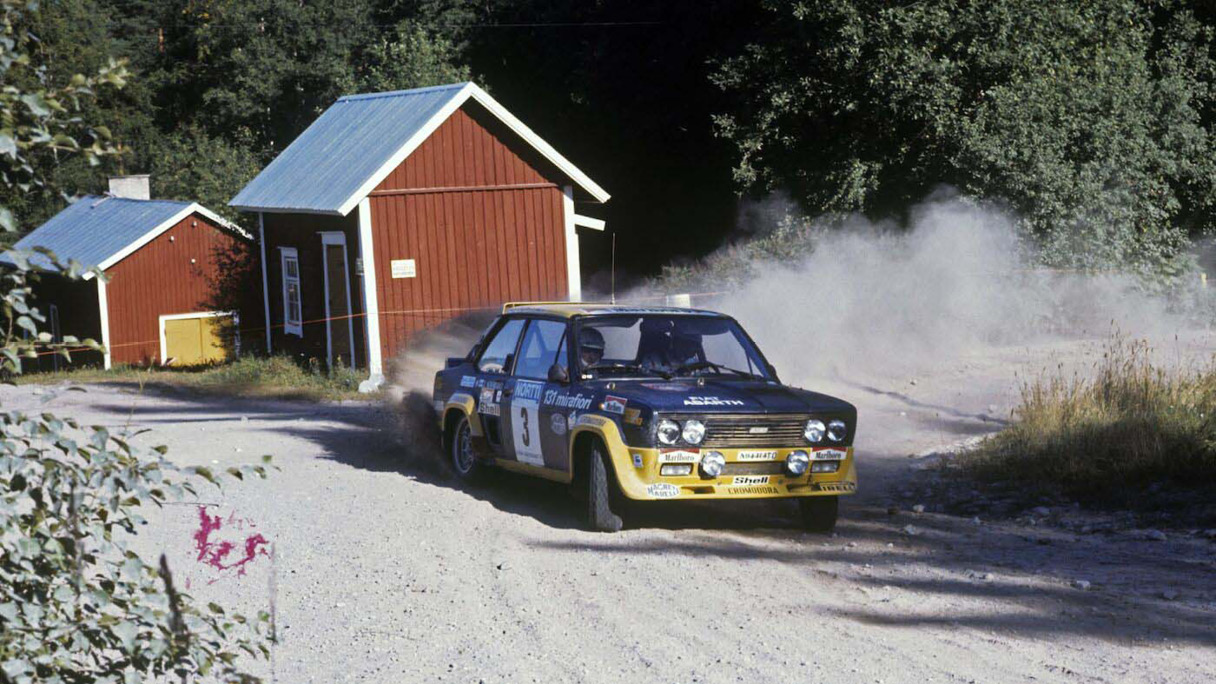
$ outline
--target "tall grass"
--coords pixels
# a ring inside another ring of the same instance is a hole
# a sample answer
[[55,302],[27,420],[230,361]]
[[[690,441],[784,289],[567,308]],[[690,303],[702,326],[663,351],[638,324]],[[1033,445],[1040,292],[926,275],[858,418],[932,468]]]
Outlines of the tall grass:
[[1108,345],[1092,376],[1065,375],[1061,372],[1025,383],[1013,425],[982,443],[978,449],[964,457],[962,464],[980,478],[1018,482],[1039,488],[1052,488],[1081,499],[1130,503],[1150,485],[1163,482],[1190,489],[1216,484],[1216,364],[1209,362],[1197,369],[1165,368],[1153,363],[1148,343],[1117,336]]
[[368,397],[358,392],[358,385],[367,375],[359,370],[339,366],[331,369],[315,363],[305,367],[284,356],[244,357],[233,362],[206,367],[174,368],[120,366],[110,370],[83,368],[19,376],[18,384],[46,384],[63,382],[136,384],[148,386],[187,387],[209,393],[236,396],[314,400],[333,400]]

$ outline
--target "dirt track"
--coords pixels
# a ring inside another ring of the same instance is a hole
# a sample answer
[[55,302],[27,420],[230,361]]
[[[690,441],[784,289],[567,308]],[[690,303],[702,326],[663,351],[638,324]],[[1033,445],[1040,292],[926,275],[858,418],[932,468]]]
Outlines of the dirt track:
[[[1129,534],[1088,535],[928,513],[887,515],[888,501],[909,472],[910,456],[998,428],[1015,396],[1013,372],[1081,358],[1086,345],[1072,344],[996,351],[897,382],[860,379],[816,385],[859,405],[861,493],[846,503],[837,537],[806,535],[794,527],[790,505],[689,506],[642,509],[623,534],[603,535],[581,531],[577,510],[560,486],[506,475],[480,490],[462,489],[415,447],[409,455],[393,412],[380,406],[248,401],[92,387],[88,393],[62,393],[45,404],[31,387],[0,388],[3,407],[50,410],[94,423],[152,428],[147,443],[166,443],[173,459],[185,465],[242,463],[271,452],[281,470],[268,481],[236,485],[203,497],[210,513],[224,518],[223,534],[239,541],[256,529],[274,545],[274,558],[256,556],[243,575],[198,564],[192,535],[198,527],[198,507],[183,504],[152,515],[143,543],[150,552],[166,549],[176,575],[188,578],[192,594],[254,612],[274,606],[280,634],[272,674],[280,682],[384,681],[947,682],[1216,682],[1216,543],[1171,533],[1167,542],[1140,541]],[[1187,344],[1186,353],[1210,353],[1212,339]]]

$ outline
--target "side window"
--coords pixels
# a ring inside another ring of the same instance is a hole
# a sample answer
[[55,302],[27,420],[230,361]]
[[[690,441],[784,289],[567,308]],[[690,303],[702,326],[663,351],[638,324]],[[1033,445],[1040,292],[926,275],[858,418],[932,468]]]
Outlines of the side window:
[[514,375],[522,377],[545,380],[548,376],[548,370],[557,359],[559,349],[564,349],[563,343],[565,338],[566,324],[558,321],[539,319],[531,322],[524,336],[519,358],[515,366]]
[[284,332],[302,337],[302,322],[299,265],[298,254],[296,248],[281,248],[281,266],[283,309],[283,322]]
[[478,361],[478,369],[483,372],[490,373],[505,373],[510,367],[518,340],[525,321],[521,319],[510,319],[501,327],[496,335],[487,344]]

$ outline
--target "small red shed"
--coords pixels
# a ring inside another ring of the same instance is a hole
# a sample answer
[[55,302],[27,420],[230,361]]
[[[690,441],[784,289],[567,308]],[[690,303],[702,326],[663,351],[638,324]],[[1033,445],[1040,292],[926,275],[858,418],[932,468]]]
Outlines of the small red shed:
[[[47,271],[34,286],[34,301],[48,318],[48,329],[57,340],[66,335],[97,340],[107,348],[101,361],[107,369],[113,364],[196,363],[220,360],[239,351],[239,322],[242,296],[233,273],[252,258],[252,236],[197,203],[107,196],[83,196],[14,245],[13,249],[49,248],[62,262],[75,261],[87,268],[99,267],[107,277],[103,280],[88,274],[83,281],[71,281]],[[49,261],[39,255],[31,260],[35,266],[51,267]],[[6,253],[2,260],[11,262],[12,256]]]
[[259,214],[268,349],[369,369],[371,387],[382,381],[383,359],[397,355],[412,333],[468,310],[492,307],[509,300],[580,300],[581,280],[576,226],[602,230],[604,222],[575,214],[575,202],[603,203],[610,197],[606,192],[475,84],[462,83],[414,90],[347,96],[339,99],[232,200],[230,206]]

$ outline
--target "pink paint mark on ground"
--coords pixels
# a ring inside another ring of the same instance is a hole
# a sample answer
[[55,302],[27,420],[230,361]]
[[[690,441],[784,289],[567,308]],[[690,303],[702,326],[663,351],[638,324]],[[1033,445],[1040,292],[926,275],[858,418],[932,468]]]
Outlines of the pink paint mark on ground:
[[[236,576],[240,577],[245,575],[247,565],[260,556],[269,556],[266,547],[269,543],[260,533],[247,536],[240,544],[224,539],[215,539],[225,524],[220,515],[208,516],[205,506],[198,506],[200,528],[193,534],[198,561],[223,573],[235,569]],[[256,527],[251,520],[237,518],[234,511],[228,518],[229,529],[243,530],[246,524],[252,527]],[[244,552],[239,555],[233,553],[239,546]],[[218,577],[208,583],[214,583]]]

